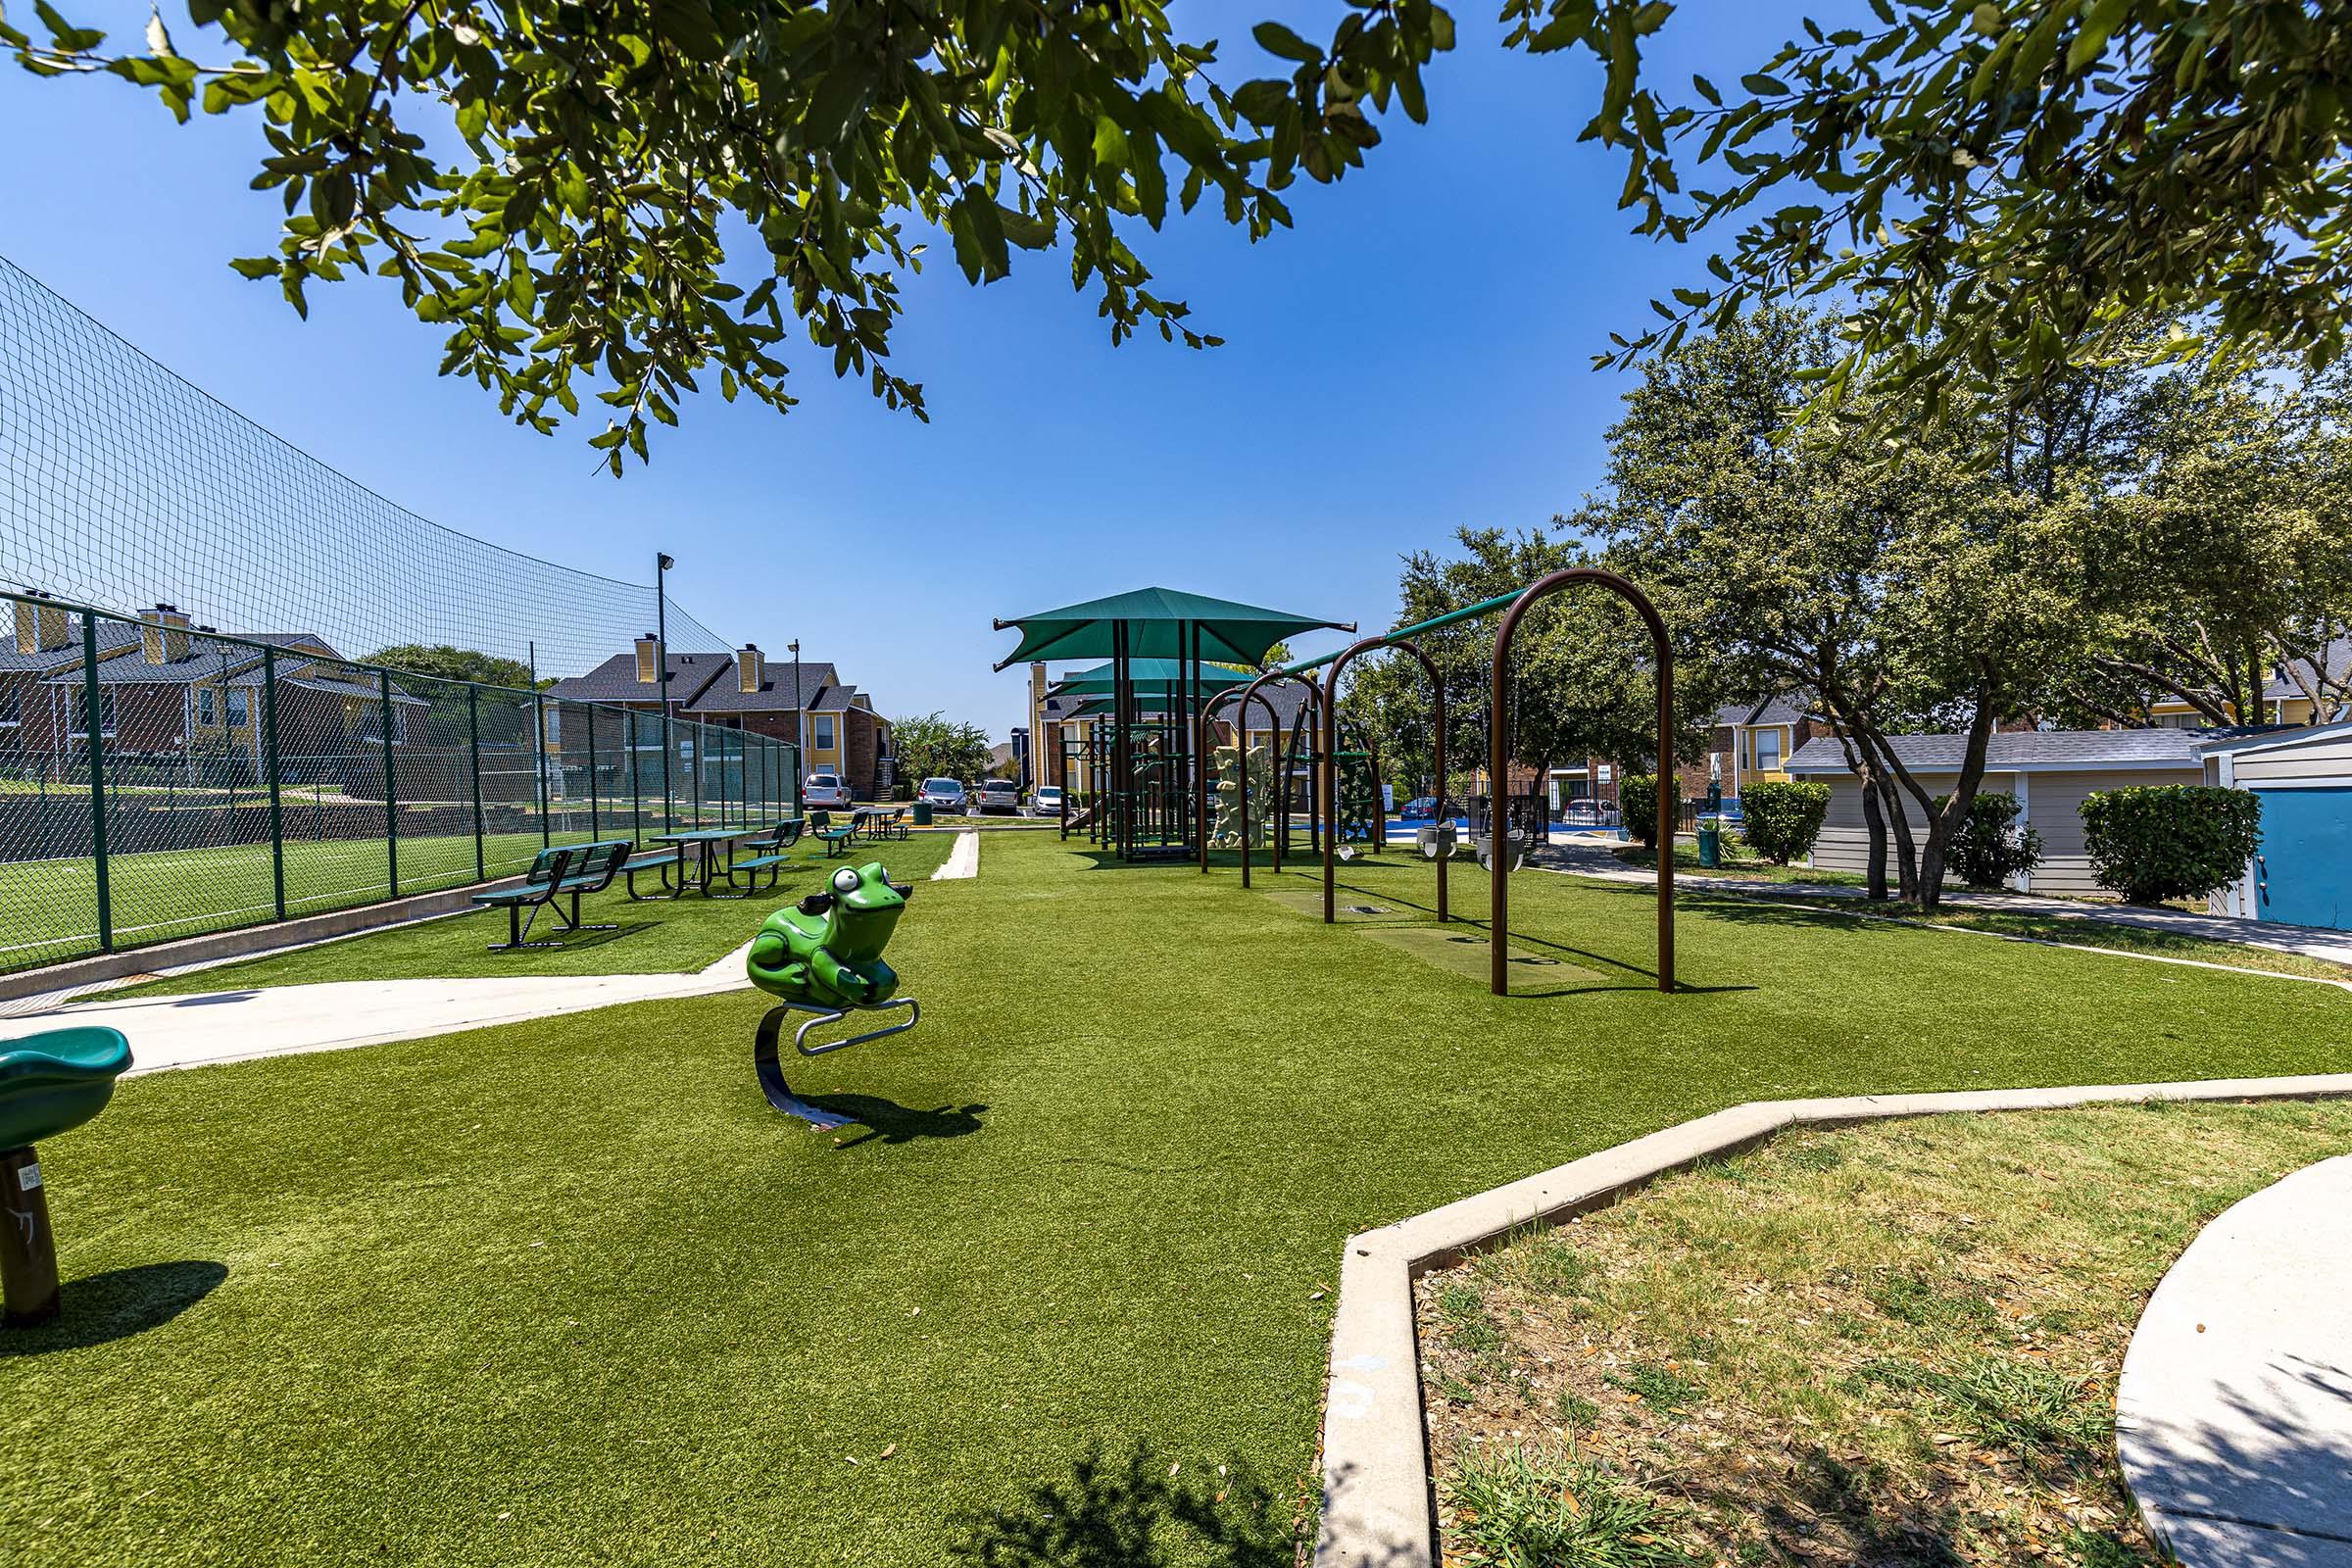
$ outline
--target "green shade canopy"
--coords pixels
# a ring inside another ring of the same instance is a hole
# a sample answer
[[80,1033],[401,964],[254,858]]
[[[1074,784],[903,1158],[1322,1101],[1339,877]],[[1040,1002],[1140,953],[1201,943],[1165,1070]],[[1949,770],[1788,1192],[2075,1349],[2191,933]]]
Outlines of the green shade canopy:
[[[1106,663],[1069,674],[1048,686],[1048,696],[1106,696],[1114,693],[1112,665]],[[1131,662],[1131,682],[1138,690],[1183,685],[1187,679],[1187,662],[1172,659],[1138,659]],[[1205,694],[1244,685],[1255,678],[1254,672],[1202,662],[1197,666],[1197,678]]]
[[[1022,634],[1018,648],[994,667],[1000,670],[1017,662],[1050,659],[1106,658],[1113,655],[1113,627],[1127,625],[1130,661],[1162,659],[1174,662],[1196,657],[1255,665],[1274,644],[1298,633],[1325,628],[1353,632],[1353,625],[1153,586],[1047,612],[994,621],[997,630],[1018,627]],[[1185,632],[1196,624],[1200,632],[1198,649],[1185,646]]]

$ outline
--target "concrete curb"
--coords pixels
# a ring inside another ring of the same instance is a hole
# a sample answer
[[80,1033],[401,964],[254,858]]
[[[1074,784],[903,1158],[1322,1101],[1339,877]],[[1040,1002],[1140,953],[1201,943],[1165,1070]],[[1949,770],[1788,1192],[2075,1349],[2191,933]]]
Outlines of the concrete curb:
[[2099,1102],[2352,1098],[2352,1073],[2285,1077],[1753,1102],[1683,1123],[1352,1238],[1346,1243],[1330,1358],[1323,1429],[1323,1509],[1313,1564],[1325,1568],[1435,1568],[1435,1520],[1420,1390],[1411,1281],[1529,1224],[1605,1207],[1661,1175],[1748,1148],[1783,1129],[1948,1113],[2062,1108]]

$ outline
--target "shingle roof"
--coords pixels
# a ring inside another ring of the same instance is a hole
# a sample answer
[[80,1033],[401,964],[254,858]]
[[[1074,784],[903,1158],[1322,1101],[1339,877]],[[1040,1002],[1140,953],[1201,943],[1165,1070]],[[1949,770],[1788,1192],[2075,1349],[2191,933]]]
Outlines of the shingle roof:
[[[1988,738],[1986,767],[1995,771],[2123,767],[2200,767],[2205,751],[2221,742],[2262,732],[2259,726],[2234,729],[2192,730],[2166,728],[2105,730],[1998,732]],[[1894,756],[1907,769],[1929,772],[1957,772],[1964,759],[1967,737],[1961,734],[1888,736]],[[1833,735],[1811,739],[1791,756],[1785,767],[1790,772],[1845,774],[1848,770],[1840,744]]]
[[[589,702],[660,702],[660,688],[638,681],[634,650],[616,655],[582,675],[556,681],[546,694],[554,699]],[[667,656],[666,676],[670,699],[677,708],[689,708],[714,680],[723,675],[732,678],[732,655],[711,653],[687,654],[672,652]]]
[[[2328,682],[2341,684],[2352,671],[2352,638],[2338,638],[2328,644],[2322,655]],[[2263,694],[2266,701],[2290,700],[2302,697],[2302,688],[2283,671],[2275,673]],[[2295,661],[2297,664],[2310,669],[2314,661]]]
[[1710,721],[1711,728],[1793,724],[1806,719],[1807,713],[1793,702],[1784,697],[1774,696],[1760,700],[1747,700],[1727,704],[1719,710]]
[[[84,651],[81,617],[70,617],[70,641],[65,647],[32,654],[20,653],[12,636],[0,642],[0,673],[51,673],[78,665]],[[101,657],[140,642],[140,632],[136,625],[122,621],[100,618],[97,625],[97,641]]]
[[[322,651],[335,658],[332,647],[315,633],[238,633],[239,644],[209,641],[202,633],[192,633],[189,657],[162,664],[148,662],[142,654],[134,653],[101,661],[97,667],[99,685],[182,685],[233,675],[259,664],[261,654],[244,643],[265,643],[278,648]],[[70,685],[81,683],[84,675],[77,670],[48,677],[42,684]]]
[[[762,656],[759,692],[744,693],[731,656],[729,662],[720,678],[710,683],[688,707],[691,711],[710,713],[771,711],[788,712],[806,706],[794,691],[793,662],[769,661]],[[835,665],[830,662],[804,660],[800,663],[800,692],[815,703],[826,688],[836,685],[840,679]]]
[[812,710],[821,712],[850,710],[855,708],[863,710],[870,710],[855,700],[863,695],[854,686],[833,685],[826,688],[817,695]]

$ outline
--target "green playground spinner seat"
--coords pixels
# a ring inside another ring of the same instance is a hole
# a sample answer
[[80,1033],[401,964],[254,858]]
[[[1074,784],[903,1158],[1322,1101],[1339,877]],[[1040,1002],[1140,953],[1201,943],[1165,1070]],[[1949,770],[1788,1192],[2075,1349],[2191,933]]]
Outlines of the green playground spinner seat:
[[0,1152],[28,1146],[82,1124],[96,1116],[107,1105],[117,1078],[131,1065],[131,1054],[124,1036],[114,1028],[87,1026],[59,1029],[14,1039],[0,1039]]

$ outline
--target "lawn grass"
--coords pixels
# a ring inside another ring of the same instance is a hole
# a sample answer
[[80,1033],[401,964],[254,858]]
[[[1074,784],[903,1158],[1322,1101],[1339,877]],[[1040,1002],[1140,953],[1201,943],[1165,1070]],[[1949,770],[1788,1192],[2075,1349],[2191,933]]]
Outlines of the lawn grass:
[[[1731,878],[1799,884],[1865,886],[1868,879],[1861,873],[1815,867],[1798,863],[1779,864],[1749,852],[1743,842],[1729,835],[1722,840],[1719,867],[1701,867],[1694,839],[1677,839],[1674,863],[1677,877],[1709,878]],[[1656,865],[1655,851],[1634,844],[1612,851],[1628,869],[1650,870]]]
[[1665,1180],[1610,1209],[1544,1230],[1418,1282],[1423,1371],[1449,1562],[1512,1562],[1508,1549],[1613,1517],[1657,1544],[1652,1556],[1563,1556],[1569,1562],[1805,1563],[1818,1568],[2044,1561],[2099,1568],[2164,1561],[2140,1524],[2115,1463],[2113,1398],[2124,1351],[2149,1293],[2205,1221],[2237,1199],[2352,1142],[2352,1103],[2123,1106],[1924,1120],[1785,1134],[1744,1155]]
[[[1044,834],[990,836],[978,879],[922,885],[889,954],[924,1011],[913,1033],[792,1066],[795,1090],[866,1125],[819,1134],[767,1109],[746,1059],[765,998],[742,992],[350,1051],[134,1078],[100,1119],[42,1148],[68,1286],[63,1326],[0,1340],[0,1537],[21,1563],[584,1564],[1138,1562],[1140,1531],[1171,1564],[1286,1565],[1309,1502],[1332,1296],[1345,1236],[1732,1102],[1774,1096],[2330,1070],[2352,1064],[2352,1001],[2339,992],[1716,900],[1681,921],[1682,995],[1651,987],[1652,906],[1642,889],[1545,875],[1515,878],[1513,945],[1567,955],[1610,983],[1551,996],[1492,999],[1478,982],[1241,890],[1230,868],[1120,867]],[[1427,902],[1428,864],[1392,854],[1347,866],[1349,896],[1405,906]],[[1484,878],[1466,861],[1452,867],[1458,909],[1481,908]]]
[[[880,861],[897,882],[924,881],[947,859],[955,842],[953,834],[928,834],[882,842],[859,842],[846,858],[827,858],[820,844],[807,838],[795,849],[773,891],[743,898],[628,899],[620,886],[582,901],[583,922],[617,924],[617,931],[565,933],[550,912],[541,912],[532,937],[562,940],[564,948],[492,953],[488,944],[506,942],[509,921],[504,909],[480,910],[92,993],[80,1000],[101,1004],[135,995],[190,994],[338,981],[415,978],[688,972],[702,968],[750,940],[766,914],[780,905],[820,889],[824,878],[842,865]],[[657,884],[642,875],[638,885],[649,891]]]
[[2070,943],[2154,956],[2176,958],[2338,982],[2352,982],[2352,967],[2306,956],[2098,919],[2091,905],[2081,917],[1952,905],[1926,910],[1914,904],[1892,901],[1857,907],[1851,899],[1805,899],[1790,895],[1788,902],[1845,915],[1906,920],[2040,941]]

